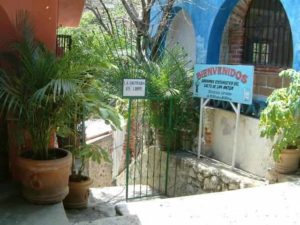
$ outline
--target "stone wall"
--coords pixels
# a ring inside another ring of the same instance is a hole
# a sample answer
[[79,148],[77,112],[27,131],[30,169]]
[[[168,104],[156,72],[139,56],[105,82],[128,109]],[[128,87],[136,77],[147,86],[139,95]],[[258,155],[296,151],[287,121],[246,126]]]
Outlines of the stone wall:
[[257,177],[248,174],[238,170],[233,170],[228,166],[222,163],[206,158],[198,160],[194,157],[188,156],[176,155],[177,163],[176,167],[177,173],[173,173],[174,175],[176,174],[176,182],[173,182],[174,188],[169,189],[170,195],[175,196],[197,194],[213,192],[217,192],[233,190],[264,185],[263,181]]
[[[228,166],[222,163],[206,158],[199,160],[193,155],[186,153],[170,154],[170,161],[168,175],[166,175],[166,168],[167,156],[166,152],[160,152],[158,149],[150,147],[149,151],[142,154],[136,161],[131,163],[130,167],[129,184],[141,184],[150,186],[155,190],[172,197],[206,193],[226,191],[263,185],[266,184],[261,179],[238,170],[233,170]],[[117,185],[125,185],[126,179],[126,172],[123,172],[117,179]],[[167,192],[165,192],[166,177],[168,177]],[[150,160],[145,162],[145,158]],[[136,177],[134,180],[134,173]]]
[[[91,161],[89,161],[87,165],[87,173],[93,180],[92,188],[93,187],[103,187],[112,186],[112,180],[113,182],[112,173],[112,162],[107,162],[103,161],[99,164],[95,162]],[[91,140],[87,143],[91,143],[99,145],[101,148],[106,149],[111,153],[113,150],[113,137],[111,132],[110,134],[103,136]]]

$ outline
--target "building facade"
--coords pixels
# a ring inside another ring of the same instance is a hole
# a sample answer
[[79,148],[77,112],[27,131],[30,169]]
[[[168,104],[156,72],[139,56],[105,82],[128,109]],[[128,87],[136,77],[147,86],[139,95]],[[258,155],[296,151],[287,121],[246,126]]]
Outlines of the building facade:
[[[263,177],[272,165],[271,151],[272,143],[260,137],[258,121],[259,112],[266,104],[266,99],[274,90],[288,85],[289,81],[278,76],[279,72],[290,67],[300,71],[300,30],[299,26],[300,18],[298,11],[300,1],[294,0],[177,0],[173,10],[174,14],[166,36],[166,47],[179,43],[187,52],[191,61],[191,67],[195,64],[210,64],[255,65],[254,88],[254,105],[244,108],[244,112],[251,112],[246,116],[242,116],[239,126],[240,130],[237,157],[237,167]],[[222,109],[230,109],[226,103],[220,103],[215,104],[224,108],[206,110],[206,118],[210,118],[205,125],[205,130],[212,134],[212,145],[208,147],[212,157],[231,165],[231,160],[235,118],[235,114]],[[160,16],[161,7],[157,4],[152,10],[152,32],[155,32]]]
[[17,31],[15,25],[18,12],[23,11],[27,11],[33,24],[35,33],[37,39],[42,42],[50,49],[54,51],[56,50],[56,38],[57,28],[63,26],[78,26],[84,6],[85,0],[79,0],[74,1],[70,0],[42,0],[44,1],[36,0],[0,0],[0,51],[9,47],[11,42],[15,41],[17,37]]

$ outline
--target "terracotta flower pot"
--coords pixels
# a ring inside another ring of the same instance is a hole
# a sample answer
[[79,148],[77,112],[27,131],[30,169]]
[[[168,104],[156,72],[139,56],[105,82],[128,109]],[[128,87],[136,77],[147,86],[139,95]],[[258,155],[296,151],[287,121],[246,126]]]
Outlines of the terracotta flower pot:
[[275,168],[276,172],[284,174],[289,174],[294,172],[298,170],[299,166],[299,161],[300,153],[298,149],[286,149],[281,152],[279,161],[277,162],[275,162]]
[[37,204],[50,204],[57,203],[63,200],[67,195],[69,190],[68,185],[68,181],[71,170],[71,162],[72,160],[71,153],[65,150],[61,149],[54,149],[53,152],[57,159],[49,160],[34,160],[24,156],[24,154],[17,158],[18,173],[21,174],[22,192],[23,197],[30,202]]
[[93,182],[89,177],[84,177],[87,178],[81,181],[69,181],[69,193],[63,202],[65,208],[74,208],[72,209],[79,208],[86,208],[88,203],[89,192],[89,188]]

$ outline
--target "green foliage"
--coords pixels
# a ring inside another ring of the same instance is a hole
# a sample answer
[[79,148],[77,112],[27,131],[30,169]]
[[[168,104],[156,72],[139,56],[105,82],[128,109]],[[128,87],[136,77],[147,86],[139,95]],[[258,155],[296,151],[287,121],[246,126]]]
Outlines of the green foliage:
[[13,52],[10,58],[11,68],[7,73],[2,71],[0,75],[0,94],[1,110],[4,115],[12,115],[18,119],[19,128],[27,129],[33,138],[32,143],[32,149],[34,152],[34,157],[40,159],[48,159],[48,146],[51,135],[60,120],[60,115],[66,110],[65,103],[74,95],[77,85],[76,80],[66,74],[61,72],[60,68],[66,62],[56,58],[55,55],[48,50],[40,43],[33,38],[33,31],[29,32],[30,27],[24,27],[25,33],[22,40],[13,45]]
[[[165,50],[163,54],[155,60],[141,60],[136,53],[136,35],[130,24],[123,21],[113,24],[113,33],[109,34],[102,29],[95,25],[93,16],[90,14],[85,14],[80,27],[73,30],[59,30],[64,33],[72,34],[74,47],[77,52],[92,52],[87,60],[94,63],[98,61],[104,62],[108,66],[106,70],[102,70],[99,74],[97,71],[92,73],[104,86],[104,90],[119,97],[111,101],[125,117],[127,114],[127,101],[121,101],[122,93],[122,82],[124,78],[145,78],[147,82],[147,96],[150,98],[159,98],[164,100],[158,103],[158,107],[146,106],[150,113],[149,117],[151,125],[159,129],[165,130],[167,127],[169,107],[170,107],[168,99],[173,98],[174,102],[173,120],[171,129],[174,130],[186,129],[196,131],[197,125],[198,114],[195,109],[191,91],[192,81],[192,70],[186,69],[187,62],[185,53],[179,48],[175,48],[169,51]],[[161,123],[162,118],[165,122]]]
[[71,178],[74,181],[81,181],[84,177],[83,173],[87,162],[90,160],[99,164],[103,161],[102,160],[106,161],[110,161],[110,159],[108,151],[95,144],[85,144],[84,143],[75,148],[69,148],[73,155],[74,165],[75,160],[78,159],[80,160],[80,166],[77,171],[73,166]]
[[[111,36],[106,33],[101,31],[98,25],[94,23],[95,18],[93,14],[89,13],[84,13],[83,17],[81,21],[80,27],[76,28],[64,28],[59,30],[59,34],[67,34],[72,36],[72,51],[77,53],[73,55],[74,61],[76,61],[83,65],[90,67],[89,74],[91,74],[101,85],[102,92],[109,93],[115,96],[114,98],[109,98],[109,103],[119,110],[119,112],[124,112],[124,107],[126,108],[124,100],[121,99],[120,88],[122,81],[117,75],[119,70],[118,66],[119,64],[112,57],[112,46],[116,40]],[[119,98],[115,97],[119,95]]]
[[[105,58],[103,53],[105,48],[100,44],[98,36],[97,38],[93,32],[81,30],[83,28],[79,28],[75,30],[68,30],[68,32],[72,33],[73,41],[73,46],[71,51],[63,57],[68,60],[67,68],[64,71],[76,72],[80,79],[77,85],[77,89],[73,99],[68,102],[70,110],[63,118],[63,122],[58,130],[58,134],[62,137],[69,139],[69,143],[62,145],[73,153],[72,179],[76,179],[80,180],[87,161],[89,159],[100,163],[101,159],[106,160],[108,159],[108,155],[107,151],[95,145],[86,145],[84,139],[85,134],[81,132],[84,130],[82,122],[89,119],[103,119],[106,123],[111,125],[112,129],[119,129],[120,125],[121,117],[114,107],[116,102],[120,101],[120,98],[110,93],[113,92],[108,89],[103,77],[111,71],[116,70],[116,67]],[[76,159],[80,159],[80,166],[79,170],[76,170],[74,163]]]
[[289,147],[296,148],[299,146],[300,128],[300,73],[290,69],[281,72],[278,76],[285,78],[292,80],[291,81],[290,85],[286,88],[277,89],[270,95],[267,101],[268,105],[266,109],[262,112],[260,119],[261,136],[266,137],[271,139],[275,139],[275,143],[273,146],[273,155],[275,160],[279,159],[282,149]]
[[[101,80],[97,78],[101,76],[102,72],[108,70],[113,66],[102,61],[99,52],[93,52],[92,46],[95,44],[93,37],[86,35],[82,42],[76,42],[72,50],[65,54],[62,58],[58,58],[34,38],[34,34],[26,18],[22,18],[21,25],[23,33],[21,41],[14,44],[13,51],[7,59],[11,59],[10,61],[11,69],[6,72],[0,70],[0,100],[2,113],[7,116],[15,116],[18,120],[19,128],[28,130],[32,138],[32,148],[34,152],[34,157],[38,159],[48,159],[48,147],[50,136],[58,127],[62,130],[66,130],[71,124],[75,126],[83,119],[93,117],[102,118],[114,128],[120,127],[120,119],[119,115],[109,103],[116,98],[104,90]],[[90,47],[85,49],[85,44]],[[98,47],[96,50],[101,51]]]

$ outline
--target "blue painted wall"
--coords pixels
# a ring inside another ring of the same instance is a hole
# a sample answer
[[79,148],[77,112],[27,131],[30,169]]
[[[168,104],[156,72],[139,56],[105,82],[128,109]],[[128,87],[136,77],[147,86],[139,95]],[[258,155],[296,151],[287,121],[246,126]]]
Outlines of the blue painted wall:
[[[239,0],[177,0],[175,7],[178,9],[184,9],[190,16],[195,29],[196,41],[196,61],[198,64],[209,63],[213,64],[215,63],[219,63],[219,59],[222,36],[225,25],[233,9]],[[293,66],[296,70],[300,70],[300,0],[281,0],[281,2],[286,11],[290,24],[292,32],[293,41],[294,59]],[[157,24],[160,18],[160,8],[157,3],[152,9],[151,15],[152,21],[152,28],[151,32],[154,33],[157,28]],[[160,0],[160,2],[164,2],[167,0]]]

